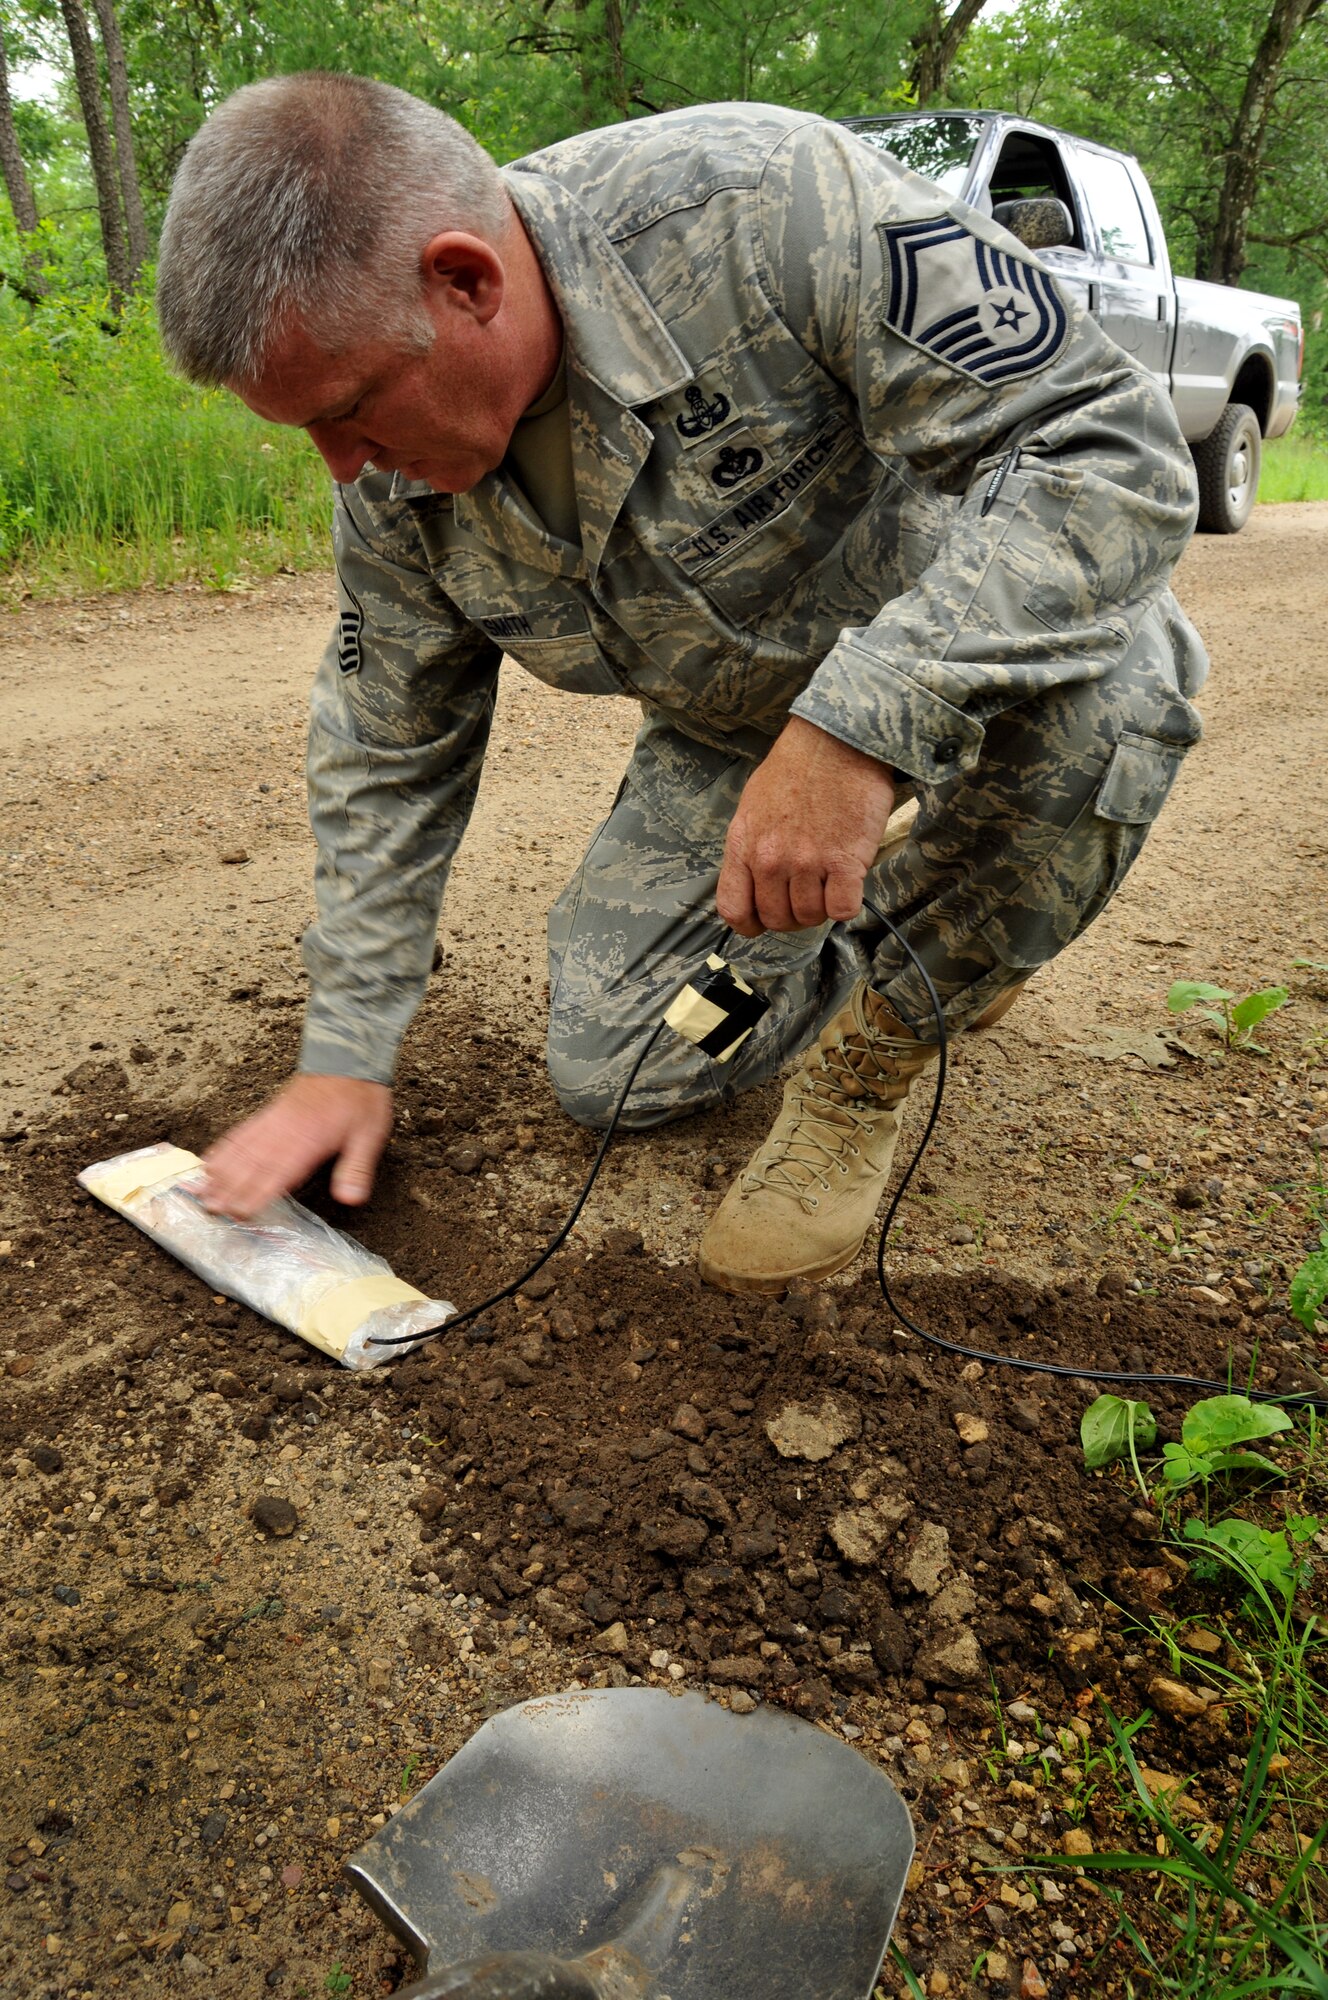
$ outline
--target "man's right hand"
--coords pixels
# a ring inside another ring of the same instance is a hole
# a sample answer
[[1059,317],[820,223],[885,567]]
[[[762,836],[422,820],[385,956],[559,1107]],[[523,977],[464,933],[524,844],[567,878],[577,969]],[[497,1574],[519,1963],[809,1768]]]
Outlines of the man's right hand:
[[325,1160],[336,1160],[330,1185],[334,1200],[354,1206],[367,1201],[392,1122],[392,1091],[385,1085],[365,1080],[317,1074],[297,1074],[266,1106],[221,1137],[202,1158],[206,1178],[200,1197],[207,1210],[247,1221],[269,1202],[301,1185]]

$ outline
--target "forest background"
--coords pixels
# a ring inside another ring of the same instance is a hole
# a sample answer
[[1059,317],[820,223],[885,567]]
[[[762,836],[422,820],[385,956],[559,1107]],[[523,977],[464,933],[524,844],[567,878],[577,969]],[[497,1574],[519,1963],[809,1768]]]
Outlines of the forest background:
[[327,561],[327,477],[306,439],[260,426],[232,399],[174,381],[157,352],[151,300],[153,251],[173,172],[194,130],[223,95],[254,78],[316,66],[371,75],[414,92],[458,117],[502,162],[587,127],[711,100],[762,99],[838,117],[927,105],[1001,107],[1136,153],[1156,190],[1177,272],[1298,298],[1306,327],[1305,403],[1293,439],[1269,453],[1264,497],[1328,496],[1328,0],[827,0],[168,0],[0,0],[0,342],[0,595],[18,597],[193,577],[233,590],[254,573]]

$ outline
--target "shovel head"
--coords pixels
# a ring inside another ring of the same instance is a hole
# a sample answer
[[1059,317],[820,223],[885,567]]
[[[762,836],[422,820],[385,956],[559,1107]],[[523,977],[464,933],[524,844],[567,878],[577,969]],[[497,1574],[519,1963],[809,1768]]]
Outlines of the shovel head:
[[359,1892],[418,1959],[428,1976],[406,1992],[421,2000],[737,2000],[870,2000],[915,1849],[907,1807],[887,1779],[848,1745],[807,1723],[765,1706],[742,1718],[700,1697],[647,1689],[605,1689],[530,1700],[492,1718],[346,1866]]

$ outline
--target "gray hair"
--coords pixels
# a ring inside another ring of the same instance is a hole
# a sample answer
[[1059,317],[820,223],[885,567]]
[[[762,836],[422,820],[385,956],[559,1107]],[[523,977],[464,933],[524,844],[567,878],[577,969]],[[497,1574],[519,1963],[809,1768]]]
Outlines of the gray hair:
[[456,227],[499,241],[509,226],[512,208],[495,165],[477,142],[446,114],[391,86],[352,76],[312,72],[258,82],[238,90],[217,109],[191,141],[175,177],[159,250],[157,305],[163,345],[182,374],[205,384],[256,382],[275,341],[297,321],[319,345],[334,353],[367,338],[400,338],[404,348],[427,349],[434,333],[424,306],[420,253],[435,233]]

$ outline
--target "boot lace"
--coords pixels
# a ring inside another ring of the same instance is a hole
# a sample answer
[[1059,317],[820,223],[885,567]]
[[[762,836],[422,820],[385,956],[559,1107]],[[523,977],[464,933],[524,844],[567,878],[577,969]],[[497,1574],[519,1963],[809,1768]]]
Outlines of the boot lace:
[[907,1094],[908,1080],[895,1073],[890,1058],[916,1054],[917,1043],[883,1035],[854,1035],[832,1044],[807,1064],[805,1081],[792,1106],[787,1130],[775,1133],[743,1177],[743,1185],[752,1191],[762,1186],[792,1194],[806,1210],[820,1205],[816,1188],[829,1193],[833,1174],[848,1175],[850,1160],[860,1154],[859,1138],[873,1136],[874,1122]]

